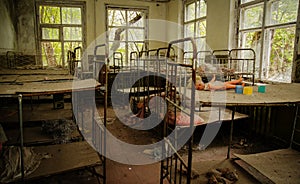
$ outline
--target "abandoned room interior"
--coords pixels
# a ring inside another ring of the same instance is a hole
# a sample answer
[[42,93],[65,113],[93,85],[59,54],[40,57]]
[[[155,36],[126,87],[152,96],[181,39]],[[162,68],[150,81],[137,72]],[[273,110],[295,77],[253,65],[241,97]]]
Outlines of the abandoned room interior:
[[264,183],[271,184],[300,184],[300,114],[300,6],[299,0],[21,0],[0,0],[0,183],[52,183],[151,184],[211,184],[226,183],[249,184]]

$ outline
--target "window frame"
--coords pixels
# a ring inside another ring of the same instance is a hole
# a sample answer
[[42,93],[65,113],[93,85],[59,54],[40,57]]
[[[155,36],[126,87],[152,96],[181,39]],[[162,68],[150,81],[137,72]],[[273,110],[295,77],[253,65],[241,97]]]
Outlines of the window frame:
[[[67,50],[66,52],[64,46],[66,42],[81,42],[82,48],[82,49],[86,48],[86,2],[80,1],[69,2],[57,1],[58,2],[39,0],[41,1],[36,1],[36,9],[35,7],[36,14],[37,36],[37,47],[36,45],[37,52],[38,64],[43,65],[42,57],[42,48],[41,46],[42,42],[57,42],[61,44],[61,67],[66,68],[68,63],[67,62]],[[59,7],[60,9],[60,23],[55,24],[43,23],[40,22],[40,7],[42,6],[46,6]],[[62,21],[63,17],[62,16],[62,8],[80,8],[81,12],[81,24],[63,24]],[[63,29],[67,27],[74,27],[81,28],[82,35],[80,40],[70,40],[64,39],[63,31]],[[42,29],[45,28],[55,28],[59,30],[59,39],[45,39],[43,38]]]
[[[148,50],[149,44],[149,23],[148,25],[149,8],[147,7],[133,6],[125,6],[119,5],[105,4],[105,13],[106,17],[105,20],[106,27],[106,44],[110,47],[110,43],[114,43],[114,40],[110,40],[109,35],[109,30],[113,28],[124,28],[125,30],[125,39],[124,41],[120,41],[120,44],[123,43],[125,44],[125,55],[127,55],[122,57],[125,59],[127,60],[123,61],[125,65],[130,63],[129,62],[130,57],[129,59],[130,54],[129,49],[129,45],[133,43],[140,43],[144,44],[142,49]],[[127,11],[125,12],[126,16],[126,25],[122,25],[118,26],[114,25],[109,25],[109,18],[108,13],[109,9],[122,10]],[[127,20],[128,17],[127,12],[129,11],[135,11],[144,12],[144,16],[142,17],[144,26],[140,27],[136,26],[132,26],[128,25],[129,20]],[[130,32],[128,31],[133,29],[145,30],[144,31],[144,39],[142,40],[136,41],[129,39],[128,33]],[[108,55],[113,56],[113,53],[110,53],[110,48],[107,49]]]
[[[183,28],[183,33],[184,37],[191,37],[195,39],[197,47],[199,47],[203,42],[200,42],[203,40],[206,44],[206,39],[207,31],[206,33],[207,27],[207,6],[206,1],[202,0],[194,0],[190,1],[186,1],[184,4],[184,9]],[[188,6],[192,5],[190,4],[195,4],[194,9],[195,7],[194,11],[195,15],[194,18],[190,19],[187,20]],[[200,22],[205,22],[206,27],[205,28],[205,35],[199,35],[196,33],[200,32],[196,30],[198,26],[197,24],[202,23]],[[206,4],[206,8],[205,15],[201,16],[199,15],[201,14],[197,11],[201,9],[201,2],[205,3]],[[193,25],[194,27],[193,34],[194,35],[188,35],[186,31],[186,26],[194,24]],[[185,44],[185,51],[186,49],[187,48]],[[196,5],[199,4],[199,7]]]
[[[238,13],[237,22],[238,22],[237,26],[238,46],[243,48],[243,40],[244,35],[250,32],[259,31],[261,32],[261,39],[259,43],[260,45],[259,52],[256,56],[257,60],[256,61],[259,66],[257,75],[258,79],[264,80],[272,82],[284,82],[277,79],[270,79],[268,75],[269,69],[268,67],[266,72],[265,70],[265,66],[270,64],[271,60],[269,56],[272,49],[270,45],[271,39],[267,39],[268,34],[269,34],[268,30],[275,30],[277,29],[295,27],[295,31],[294,42],[296,38],[296,31],[297,15],[296,20],[292,20],[284,23],[268,24],[267,19],[270,18],[271,11],[271,7],[268,3],[273,2],[269,0],[253,0],[246,3],[241,3],[241,1],[237,1],[239,2],[237,9]],[[243,28],[241,23],[243,19],[243,15],[242,13],[243,9],[254,7],[259,5],[260,3],[263,7],[262,18],[262,25],[258,27],[247,28]],[[292,82],[293,76],[294,58],[292,62],[290,77],[291,80],[288,82]],[[294,50],[293,53],[294,56]]]

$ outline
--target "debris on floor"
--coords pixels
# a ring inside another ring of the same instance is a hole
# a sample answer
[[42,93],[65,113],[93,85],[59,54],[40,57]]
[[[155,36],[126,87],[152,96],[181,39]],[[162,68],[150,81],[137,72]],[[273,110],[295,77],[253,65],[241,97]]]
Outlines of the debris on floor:
[[155,159],[156,160],[161,160],[162,156],[162,149],[160,148],[155,148],[153,149],[145,149],[143,152],[144,154],[149,155]]
[[[191,175],[191,179],[195,179],[199,177],[200,175],[197,170],[196,170],[192,168]],[[181,172],[179,168],[178,171],[179,172],[180,172],[185,175],[187,175],[187,173],[188,173],[186,169],[182,169]]]
[[[0,182],[3,183],[9,183],[21,178],[21,155],[20,157],[21,151],[21,147],[11,146],[9,147],[5,147],[1,156],[0,163]],[[41,162],[41,160],[46,158],[50,158],[53,156],[46,154],[36,153],[33,149],[33,147],[24,147],[23,149],[24,171],[24,176],[27,176],[34,172],[39,166]]]
[[237,170],[232,171],[228,168],[216,168],[218,169],[213,169],[205,174],[208,179],[208,184],[232,184],[238,181],[238,175],[236,171]]
[[75,123],[71,120],[61,119],[57,119],[59,120],[44,121],[42,124],[42,133],[44,133],[48,135],[51,135],[56,142],[59,143],[65,143],[69,141],[70,141],[72,132],[76,130],[77,127]]

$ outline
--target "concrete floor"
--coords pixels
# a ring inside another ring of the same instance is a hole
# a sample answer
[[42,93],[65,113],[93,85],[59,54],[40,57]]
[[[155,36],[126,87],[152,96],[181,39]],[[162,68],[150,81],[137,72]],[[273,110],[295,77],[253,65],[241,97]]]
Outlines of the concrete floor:
[[[223,133],[222,131],[216,139],[207,149],[200,151],[195,150],[193,154],[193,168],[199,171],[200,177],[192,182],[195,183],[207,183],[207,179],[205,175],[209,170],[219,166],[228,167],[232,169],[237,170],[240,178],[237,183],[258,183],[240,168],[229,160],[226,160],[226,155],[227,151],[226,142],[228,137],[226,126]],[[155,184],[159,183],[160,173],[160,162],[147,165],[129,165],[123,164],[107,159],[106,166],[107,164],[106,170],[107,174],[106,183],[111,184],[117,183],[120,184],[134,184],[138,183],[149,184]],[[128,128],[117,119],[108,124],[108,129],[118,138],[130,143],[143,144],[148,144],[160,138],[155,131],[139,131]],[[24,121],[30,121],[40,119],[51,118],[55,117],[60,118],[64,116],[70,117],[70,113],[71,105],[65,102],[65,108],[60,110],[52,110],[52,103],[47,103],[45,104],[34,104],[30,108],[30,104],[26,104],[24,110]],[[94,183],[98,183],[97,178],[86,170],[79,170],[75,171],[70,171],[57,175],[44,177],[34,181],[34,183]],[[255,142],[251,142],[248,147],[241,147],[233,149],[233,153],[243,153],[259,151],[264,146],[261,142],[257,144]],[[1,121],[16,121],[16,109],[2,108],[5,114],[5,119]],[[111,106],[108,110],[108,118],[115,119],[115,115]],[[234,143],[238,145],[241,139],[240,135],[234,137]],[[98,111],[103,113],[103,107],[100,103]],[[187,152],[182,150],[182,156],[186,159]],[[33,181],[28,182],[32,183]]]

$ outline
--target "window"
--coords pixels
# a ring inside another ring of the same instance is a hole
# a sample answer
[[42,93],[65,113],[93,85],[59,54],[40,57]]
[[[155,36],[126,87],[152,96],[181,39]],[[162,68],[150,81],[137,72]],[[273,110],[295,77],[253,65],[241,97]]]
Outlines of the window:
[[[206,4],[204,0],[196,0],[192,2],[190,2],[185,4],[184,28],[184,37],[191,37],[195,38],[198,50],[202,48],[203,47],[203,43],[205,43],[206,31],[206,8],[207,10]],[[191,51],[192,49],[190,45],[185,45],[185,50]]]
[[147,24],[146,20],[147,16],[147,9],[139,8],[116,7],[108,5],[106,8],[107,10],[107,32],[108,34],[109,56],[112,56],[114,52],[122,53],[124,60],[125,64],[128,63],[129,54],[133,51],[137,51],[139,52],[147,48],[147,43],[146,41],[148,37],[147,34]]
[[74,50],[77,46],[83,47],[84,34],[83,33],[84,27],[83,20],[83,14],[84,4],[68,4],[42,3],[37,5],[38,9],[38,14],[37,18],[39,33],[39,51],[41,54],[41,62],[43,66],[54,67],[66,67],[68,63],[67,62],[67,54],[68,50]]
[[294,46],[298,5],[299,1],[297,0],[242,0],[239,6],[240,17],[239,24],[239,47],[248,47],[253,48],[256,52],[256,77],[265,80],[277,82],[291,82]]

